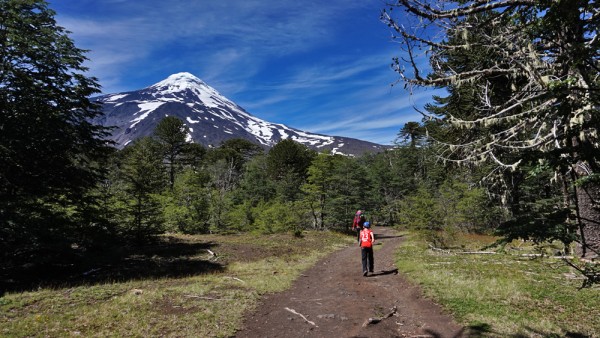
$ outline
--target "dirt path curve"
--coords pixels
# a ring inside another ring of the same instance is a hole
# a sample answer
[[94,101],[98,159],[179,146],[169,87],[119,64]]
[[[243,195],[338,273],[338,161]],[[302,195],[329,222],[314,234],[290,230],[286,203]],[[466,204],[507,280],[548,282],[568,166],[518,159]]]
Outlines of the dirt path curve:
[[[431,301],[422,297],[419,288],[409,283],[399,274],[394,264],[394,254],[402,239],[393,229],[375,226],[374,231],[376,237],[375,262],[375,272],[366,277],[361,276],[360,249],[357,244],[337,251],[321,260],[313,267],[308,270],[285,292],[268,295],[263,299],[256,312],[247,315],[244,321],[244,328],[235,335],[239,338],[248,337],[407,337],[460,337],[465,336],[463,328],[456,324],[451,317],[442,313],[441,307]],[[381,320],[376,323],[368,323],[370,319]]]

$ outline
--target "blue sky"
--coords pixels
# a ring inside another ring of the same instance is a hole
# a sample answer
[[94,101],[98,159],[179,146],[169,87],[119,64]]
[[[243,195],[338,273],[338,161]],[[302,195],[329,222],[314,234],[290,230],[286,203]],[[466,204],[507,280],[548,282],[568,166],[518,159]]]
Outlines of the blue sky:
[[88,49],[90,75],[98,78],[104,93],[114,93],[144,88],[162,80],[174,73],[190,72],[255,116],[268,121],[315,133],[356,138],[382,144],[391,144],[404,123],[422,119],[415,109],[430,101],[433,91],[423,91],[411,94],[400,85],[392,86],[399,78],[390,68],[393,57],[398,55],[398,47],[391,39],[391,31],[378,18],[386,3],[381,0],[168,0],[49,0],[50,7],[56,11],[58,24],[72,32],[70,36],[79,48]]

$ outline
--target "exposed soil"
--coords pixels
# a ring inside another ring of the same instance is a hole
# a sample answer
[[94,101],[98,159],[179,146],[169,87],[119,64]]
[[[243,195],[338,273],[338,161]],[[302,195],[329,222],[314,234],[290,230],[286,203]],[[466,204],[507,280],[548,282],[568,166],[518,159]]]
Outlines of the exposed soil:
[[376,238],[375,259],[375,271],[366,277],[362,275],[359,244],[339,250],[323,259],[303,274],[288,291],[265,296],[254,313],[250,313],[245,317],[243,329],[236,334],[237,338],[250,337],[451,337],[467,337],[466,330],[454,322],[437,304],[423,297],[418,287],[410,283],[399,273],[394,264],[394,253],[402,240],[391,228],[373,228]]

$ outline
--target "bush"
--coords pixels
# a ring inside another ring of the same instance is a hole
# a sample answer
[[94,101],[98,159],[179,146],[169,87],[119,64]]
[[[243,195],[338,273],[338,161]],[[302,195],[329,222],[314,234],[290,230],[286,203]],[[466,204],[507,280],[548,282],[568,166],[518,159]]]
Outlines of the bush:
[[300,233],[304,227],[302,223],[303,220],[298,210],[301,210],[292,202],[282,202],[277,201],[273,202],[262,204],[255,208],[255,228],[262,232],[266,233],[285,232],[290,231],[296,234]]
[[453,181],[447,181],[433,194],[422,186],[415,194],[400,201],[398,219],[401,225],[409,229],[421,231],[429,241],[440,247],[451,247],[458,232],[483,232],[495,226],[500,214],[499,208],[491,206],[484,189],[478,188],[471,188],[465,183]]

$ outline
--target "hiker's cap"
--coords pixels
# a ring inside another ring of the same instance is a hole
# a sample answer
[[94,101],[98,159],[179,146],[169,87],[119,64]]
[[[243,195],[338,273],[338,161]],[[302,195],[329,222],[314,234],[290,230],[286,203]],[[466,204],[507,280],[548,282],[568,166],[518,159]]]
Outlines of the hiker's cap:
[[370,222],[365,222],[363,226],[367,228],[371,227],[370,226]]
[[355,213],[358,215],[362,214],[362,212],[363,211],[359,210]]

